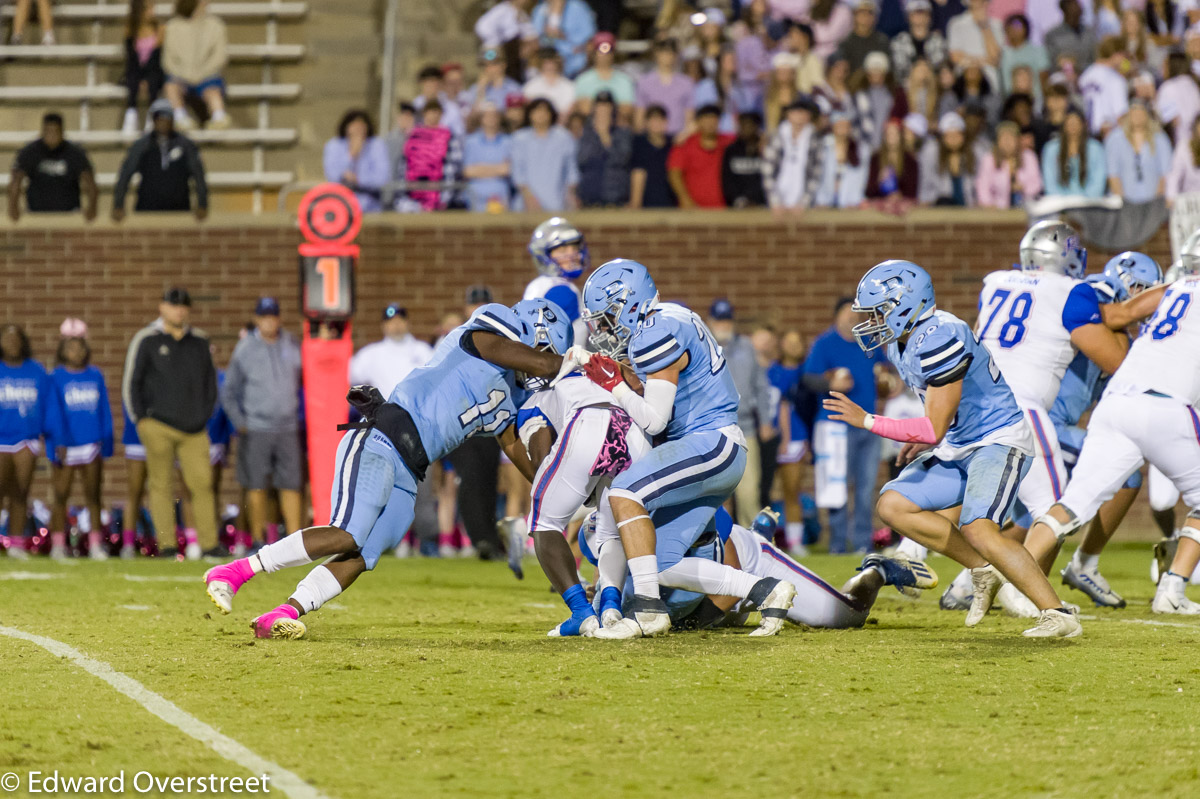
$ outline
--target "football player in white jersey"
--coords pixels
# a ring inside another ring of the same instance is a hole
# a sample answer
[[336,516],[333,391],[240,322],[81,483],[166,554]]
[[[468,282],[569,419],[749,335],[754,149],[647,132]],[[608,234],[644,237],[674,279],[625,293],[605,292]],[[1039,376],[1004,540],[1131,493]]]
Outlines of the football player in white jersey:
[[[1161,576],[1152,606],[1154,612],[1200,615],[1200,604],[1185,598],[1184,587],[1200,559],[1200,417],[1195,406],[1200,405],[1200,313],[1191,306],[1200,304],[1200,230],[1191,235],[1182,248],[1183,276],[1169,285],[1130,353],[1111,380],[1089,423],[1089,430],[1071,480],[1061,500],[1035,522],[1026,543],[1036,557],[1087,523],[1133,472],[1148,460],[1178,487],[1191,510],[1180,534],[1179,546],[1169,571]],[[1134,303],[1161,293],[1155,289],[1129,302]]]

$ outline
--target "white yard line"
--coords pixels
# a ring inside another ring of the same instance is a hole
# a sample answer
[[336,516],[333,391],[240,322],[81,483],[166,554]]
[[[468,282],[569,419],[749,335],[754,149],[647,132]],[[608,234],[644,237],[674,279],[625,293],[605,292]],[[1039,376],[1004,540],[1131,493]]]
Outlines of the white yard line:
[[122,574],[123,579],[133,582],[183,582],[196,583],[200,582],[202,578],[198,576],[147,576],[128,574]]
[[1150,619],[1133,619],[1102,617],[1081,614],[1078,618],[1082,620],[1112,621],[1129,624],[1135,624],[1189,629],[1200,631],[1200,624],[1193,624],[1177,622],[1162,621]]
[[0,626],[0,635],[33,643],[60,658],[64,658],[88,673],[107,683],[117,691],[139,704],[147,711],[207,746],[219,755],[256,775],[265,774],[271,777],[271,786],[296,799],[329,799],[326,795],[307,783],[302,778],[254,752],[191,715],[130,677],[113,669],[112,665],[94,659],[66,644],[53,639],[28,633],[15,628]]

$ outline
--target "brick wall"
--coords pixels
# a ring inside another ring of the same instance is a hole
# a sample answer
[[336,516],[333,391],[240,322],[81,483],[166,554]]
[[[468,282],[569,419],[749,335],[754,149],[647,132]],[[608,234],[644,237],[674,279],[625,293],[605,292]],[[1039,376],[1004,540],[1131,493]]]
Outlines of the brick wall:
[[[929,210],[898,220],[867,212],[823,211],[784,225],[762,212],[680,213],[590,212],[571,216],[586,231],[594,265],[618,256],[640,260],[652,268],[663,297],[703,309],[718,295],[732,299],[740,319],[802,329],[810,337],[828,326],[833,301],[852,292],[863,271],[886,258],[909,258],[933,273],[941,307],[972,320],[982,275],[1013,263],[1026,220],[1016,212],[955,213]],[[0,320],[24,323],[43,362],[52,360],[59,322],[69,314],[89,322],[95,361],[107,376],[117,419],[121,368],[128,337],[153,318],[164,286],[187,285],[194,299],[193,322],[210,333],[220,366],[226,362],[259,294],[279,296],[287,328],[299,333],[296,245],[301,241],[292,219],[218,217],[201,226],[183,218],[134,219],[121,228],[103,222],[86,228],[67,220],[28,219],[0,231]],[[407,303],[416,335],[431,336],[442,314],[460,308],[465,286],[482,282],[493,286],[500,301],[514,302],[534,272],[524,246],[538,216],[440,216],[369,219],[360,236],[357,346],[374,338],[381,309],[390,300]],[[118,500],[124,493],[124,471],[114,462],[106,478],[106,501]],[[1147,252],[1168,264],[1169,243],[1164,230],[1147,245]],[[1093,268],[1111,254],[1092,252]],[[34,495],[47,496],[42,477]]]

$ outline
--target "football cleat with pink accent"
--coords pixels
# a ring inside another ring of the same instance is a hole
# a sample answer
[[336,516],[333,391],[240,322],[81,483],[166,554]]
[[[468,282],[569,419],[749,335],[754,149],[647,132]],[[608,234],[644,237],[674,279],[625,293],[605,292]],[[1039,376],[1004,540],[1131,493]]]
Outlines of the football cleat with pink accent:
[[232,609],[233,597],[242,585],[255,575],[248,559],[240,559],[227,564],[218,565],[208,570],[204,575],[207,595],[223,614],[229,614]]
[[303,637],[306,632],[306,627],[299,619],[298,609],[286,603],[258,617],[251,623],[257,638],[296,639]]

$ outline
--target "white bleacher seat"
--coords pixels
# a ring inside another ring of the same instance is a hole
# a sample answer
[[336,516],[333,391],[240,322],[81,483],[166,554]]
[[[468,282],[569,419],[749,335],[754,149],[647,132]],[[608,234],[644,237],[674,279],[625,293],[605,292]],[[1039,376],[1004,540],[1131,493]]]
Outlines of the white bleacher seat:
[[[224,19],[259,19],[273,17],[280,19],[296,19],[305,16],[309,8],[305,2],[276,2],[269,0],[265,2],[216,2],[209,5],[209,13]],[[127,3],[93,4],[68,4],[55,5],[53,12],[55,20],[91,21],[125,19],[129,12]],[[174,14],[173,3],[158,3],[155,7],[156,14],[164,20]],[[13,4],[6,4],[0,11],[0,17],[11,18],[15,10]]]
[[[209,188],[230,188],[237,189],[260,188],[270,188],[277,189],[291,182],[293,178],[293,173],[284,171],[244,172],[233,172],[206,172],[206,183]],[[102,189],[112,189],[116,181],[116,173],[98,173],[96,177],[98,187]],[[0,176],[0,189],[7,189],[11,175],[3,172]]]
[[[43,103],[77,101],[104,102],[125,101],[127,92],[126,87],[115,84],[100,84],[95,86],[0,86],[0,102],[24,102]],[[235,84],[227,86],[225,98],[229,101],[284,100],[296,99],[302,90],[299,84]]]
[[[185,132],[188,137],[200,145],[282,145],[294,143],[298,137],[295,129],[230,128],[223,130],[197,130]],[[89,130],[85,131],[69,131],[64,135],[68,140],[92,149],[126,147],[142,134],[126,135],[118,130]],[[0,131],[0,149],[17,149],[40,136],[36,131]]]
[[[0,45],[0,59],[22,59],[69,61],[88,60],[119,61],[124,59],[123,45],[117,44],[57,45]],[[226,48],[230,61],[261,61],[266,60],[295,61],[304,57],[305,46],[297,44],[231,44]]]

